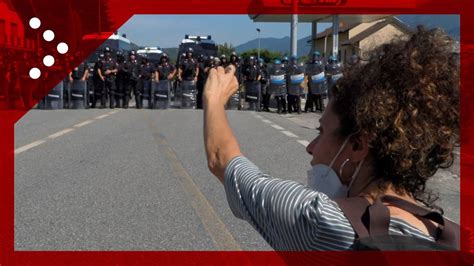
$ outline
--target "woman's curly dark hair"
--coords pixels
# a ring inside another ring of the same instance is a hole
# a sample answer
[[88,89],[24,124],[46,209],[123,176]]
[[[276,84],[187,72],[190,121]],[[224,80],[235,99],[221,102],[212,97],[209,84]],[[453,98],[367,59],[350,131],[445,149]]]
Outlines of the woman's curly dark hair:
[[411,194],[416,199],[431,207],[436,198],[431,193],[425,191],[426,181],[440,168],[449,168],[453,162],[453,149],[459,138],[459,65],[453,50],[453,41],[440,29],[428,30],[418,26],[417,32],[405,39],[398,39],[373,51],[373,55],[367,64],[347,69],[343,77],[332,90],[333,100],[333,111],[339,116],[341,125],[339,132],[341,136],[347,136],[355,132],[363,132],[369,136],[370,144],[370,152],[376,177],[383,181],[380,189],[385,188],[390,182],[398,192]]

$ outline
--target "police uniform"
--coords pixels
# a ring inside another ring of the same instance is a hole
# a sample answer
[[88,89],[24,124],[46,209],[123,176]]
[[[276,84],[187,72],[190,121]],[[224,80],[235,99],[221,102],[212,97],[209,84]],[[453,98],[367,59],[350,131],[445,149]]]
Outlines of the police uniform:
[[332,97],[331,96],[331,92],[333,86],[334,87],[338,79],[342,78],[342,65],[336,61],[338,60],[333,56],[332,55],[329,59],[328,63],[325,68],[325,72],[326,76],[328,91],[328,98]]
[[[115,106],[116,82],[116,73],[112,72],[106,75],[106,71],[116,71],[117,69],[117,62],[110,56],[106,57],[105,61],[102,66],[101,71],[102,75],[105,77],[104,86],[109,98],[110,104],[110,108],[114,108]],[[105,103],[105,100],[106,94],[103,94],[102,97]]]
[[[175,72],[175,67],[168,62],[168,58],[167,54],[163,54],[157,67],[157,68],[159,83],[167,83],[167,89],[166,94],[168,98],[167,97],[166,107],[163,108],[168,108],[169,101],[170,97],[171,82],[173,78],[168,77]],[[159,95],[155,90],[154,94],[163,97],[164,94],[160,91]],[[161,98],[159,99],[163,99],[165,98]]]
[[260,111],[261,93],[261,85],[259,80],[260,78],[260,71],[258,67],[255,63],[255,58],[251,57],[248,65],[244,65],[243,68],[242,73],[245,84],[246,92],[246,101],[249,102],[249,110],[255,110]]
[[288,110],[290,113],[294,111],[300,114],[301,112],[301,95],[304,93],[302,85],[304,81],[304,72],[301,67],[297,65],[296,58],[292,58],[292,62],[287,68],[287,74],[286,79],[287,77],[288,91]]
[[270,93],[274,95],[277,105],[277,113],[286,113],[286,96],[287,92],[286,77],[286,72],[283,66],[279,60],[276,60],[274,65],[270,72],[270,83],[269,90],[270,88]]
[[[87,85],[87,76],[88,70],[86,65],[83,61],[81,64],[73,69],[70,76],[72,80],[72,82],[70,82],[71,94],[71,98],[75,98],[77,97],[81,98],[84,103],[86,103],[86,97],[88,97],[88,93],[86,83]],[[84,85],[80,87],[80,91],[79,89],[78,91],[74,85],[75,82],[83,82]],[[86,107],[85,104],[84,107]]]
[[136,99],[136,104],[138,107],[138,95],[140,95],[138,91],[139,90],[138,85],[140,66],[136,58],[131,59],[131,55],[136,56],[135,52],[131,51],[129,54],[129,59],[124,64],[122,70],[124,74],[124,89],[123,95],[124,93],[124,98],[123,107],[128,109],[131,95],[132,91]]
[[117,53],[117,65],[116,84],[116,88],[115,97],[116,107],[120,108],[124,106],[125,106],[125,100],[124,98],[127,84],[127,74],[125,69],[125,60],[122,53]]
[[202,100],[205,83],[207,79],[208,74],[205,69],[206,69],[206,57],[205,59],[203,55],[198,58],[198,64],[199,72],[197,78],[197,87],[196,108],[198,109],[202,109],[203,107]]
[[96,106],[97,101],[100,100],[101,108],[105,108],[106,104],[106,99],[105,82],[101,77],[99,73],[99,72],[103,67],[104,62],[105,64],[105,58],[103,54],[101,54],[98,61],[94,64],[93,71],[93,89],[94,91],[92,100],[92,104],[91,108],[95,108]]
[[262,61],[259,66],[260,73],[261,79],[260,79],[262,95],[262,104],[263,110],[269,112],[269,103],[271,95],[268,88],[268,79],[269,77],[266,64],[265,65]]
[[147,60],[144,61],[140,68],[140,74],[139,87],[137,101],[137,108],[139,109],[143,108],[143,98],[148,96],[148,100],[149,106],[147,107],[151,107],[151,103],[152,97],[151,90],[153,75],[156,71],[155,67],[152,63]]
[[327,83],[324,70],[323,64],[319,56],[315,56],[311,62],[307,67],[308,83],[308,97],[309,101],[307,101],[308,106],[305,106],[305,111],[308,111],[310,108],[312,112],[314,108],[321,112],[325,109],[323,100],[322,95],[327,92]]

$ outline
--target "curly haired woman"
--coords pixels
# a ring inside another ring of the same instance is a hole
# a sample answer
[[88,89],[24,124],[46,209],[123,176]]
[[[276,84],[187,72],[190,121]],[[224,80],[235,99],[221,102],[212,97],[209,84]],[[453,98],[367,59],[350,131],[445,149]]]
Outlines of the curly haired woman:
[[420,28],[410,38],[384,45],[375,51],[371,60],[366,64],[348,69],[344,76],[332,90],[332,97],[320,121],[319,134],[307,147],[307,151],[312,157],[307,186],[292,181],[273,178],[263,173],[240,152],[239,145],[230,128],[223,107],[238,86],[231,69],[218,68],[211,71],[205,90],[204,136],[209,168],[224,185],[230,207],[235,215],[250,222],[275,250],[352,250],[355,242],[366,236],[382,235],[401,236],[438,244],[450,249],[459,249],[458,227],[439,213],[432,212],[435,207],[432,195],[425,190],[426,181],[440,168],[448,168],[453,162],[453,148],[458,141],[459,129],[459,68],[452,52],[452,40],[439,30],[427,30]]

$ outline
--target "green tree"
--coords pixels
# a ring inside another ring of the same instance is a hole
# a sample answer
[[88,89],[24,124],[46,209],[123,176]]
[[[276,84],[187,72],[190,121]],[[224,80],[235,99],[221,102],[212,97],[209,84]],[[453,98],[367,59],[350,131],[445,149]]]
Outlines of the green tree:
[[235,51],[235,47],[233,47],[233,45],[229,43],[225,42],[224,44],[220,45],[218,45],[218,55],[220,56],[224,54],[227,56],[230,56],[231,53]]
[[[281,59],[282,55],[282,53],[277,51],[277,52],[266,50],[268,49],[260,49],[260,58],[262,58],[267,63],[276,59]],[[254,56],[256,59],[258,54],[258,49],[251,49],[241,53],[242,58],[247,58],[251,56]]]

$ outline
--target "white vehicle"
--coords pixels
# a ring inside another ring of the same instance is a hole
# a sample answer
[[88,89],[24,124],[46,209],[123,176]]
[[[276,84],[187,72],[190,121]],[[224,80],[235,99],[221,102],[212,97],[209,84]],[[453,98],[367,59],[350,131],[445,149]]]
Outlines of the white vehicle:
[[149,61],[155,63],[159,63],[159,61],[163,52],[159,47],[145,47],[142,49],[137,50],[137,54],[141,57],[145,57],[148,58]]

